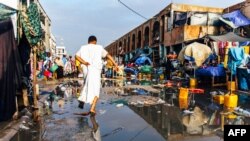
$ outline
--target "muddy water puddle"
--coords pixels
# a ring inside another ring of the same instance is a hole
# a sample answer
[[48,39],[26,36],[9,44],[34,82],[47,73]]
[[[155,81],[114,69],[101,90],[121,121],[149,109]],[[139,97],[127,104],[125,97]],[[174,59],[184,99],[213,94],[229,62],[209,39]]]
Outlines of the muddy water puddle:
[[[84,109],[79,109],[77,99],[81,90],[81,86],[66,83],[59,85],[55,91],[48,94],[42,114],[45,115],[42,122],[38,125],[34,125],[33,128],[21,130],[13,141],[25,140],[29,139],[41,141],[42,140],[50,141],[57,140],[99,140],[108,141],[117,140],[121,141],[134,140],[143,140],[147,141],[155,140],[159,141],[164,140],[187,140],[191,138],[206,138],[217,139],[221,124],[220,117],[220,113],[224,106],[215,103],[211,98],[208,91],[204,94],[194,95],[185,103],[187,107],[183,109],[178,98],[179,91],[179,87],[152,87],[152,81],[124,80],[115,81],[111,80],[106,80],[102,82],[102,89],[99,101],[97,107],[97,114],[95,117],[76,115],[73,113],[80,113],[88,109],[91,105],[85,105]],[[231,120],[227,122],[232,124],[237,122],[242,124],[246,123],[247,118]],[[195,102],[190,102],[192,100]]]

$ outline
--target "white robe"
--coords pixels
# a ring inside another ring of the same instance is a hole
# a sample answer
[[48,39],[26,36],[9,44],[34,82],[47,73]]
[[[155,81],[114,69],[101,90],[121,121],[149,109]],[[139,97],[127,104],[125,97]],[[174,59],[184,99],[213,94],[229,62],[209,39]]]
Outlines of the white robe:
[[88,44],[89,45],[82,46],[80,50],[75,54],[80,57],[84,60],[90,63],[90,65],[86,67],[85,65],[84,68],[84,76],[87,76],[83,78],[85,79],[84,86],[80,95],[78,99],[79,101],[83,101],[83,102],[92,104],[93,100],[95,96],[99,97],[101,84],[101,72],[103,63],[102,62],[102,58],[106,57],[107,53],[107,51],[101,46],[100,45]]

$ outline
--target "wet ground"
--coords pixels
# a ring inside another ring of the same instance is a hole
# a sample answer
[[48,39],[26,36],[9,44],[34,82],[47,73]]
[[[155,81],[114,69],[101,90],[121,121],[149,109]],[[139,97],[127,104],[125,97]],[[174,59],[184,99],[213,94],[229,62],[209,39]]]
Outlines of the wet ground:
[[[52,92],[50,91],[43,92],[42,109],[40,112],[43,115],[40,122],[34,123],[27,119],[23,121],[23,126],[19,132],[12,140],[15,141],[22,141],[26,140],[35,141],[84,141],[100,140],[107,141],[153,141],[175,140],[187,141],[192,140],[203,141],[219,141],[224,137],[220,127],[220,112],[223,107],[211,101],[209,93],[211,91],[201,94],[192,95],[189,100],[188,108],[180,109],[180,103],[177,97],[178,90],[176,86],[164,87],[157,85],[152,81],[116,80],[104,80],[102,83],[102,92],[97,107],[97,115],[94,117],[89,116],[75,115],[75,113],[80,113],[89,109],[90,105],[85,105],[84,109],[79,109],[77,100],[81,87],[72,83],[64,82],[59,85],[59,91]],[[232,122],[242,122],[247,123],[247,118],[231,121]],[[79,81],[80,85],[83,82]],[[219,89],[215,91],[221,91]]]

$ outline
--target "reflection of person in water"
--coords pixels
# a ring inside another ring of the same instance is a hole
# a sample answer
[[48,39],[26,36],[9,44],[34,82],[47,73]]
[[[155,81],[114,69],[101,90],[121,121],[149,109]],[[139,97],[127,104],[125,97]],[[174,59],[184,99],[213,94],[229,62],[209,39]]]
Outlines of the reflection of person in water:
[[[82,140],[86,141],[84,140],[90,141],[94,140],[97,141],[101,141],[101,136],[99,126],[97,122],[96,121],[95,116],[90,116],[90,118],[88,118],[84,116],[85,117],[78,117],[78,126],[80,129],[79,133],[75,136],[75,139],[80,140]],[[90,125],[88,121],[90,119],[92,125]],[[84,132],[84,135],[81,133]]]
[[100,130],[98,123],[96,121],[95,116],[90,116],[90,119],[93,127],[91,128],[93,128],[92,131],[93,138],[97,141],[101,141],[101,137]]

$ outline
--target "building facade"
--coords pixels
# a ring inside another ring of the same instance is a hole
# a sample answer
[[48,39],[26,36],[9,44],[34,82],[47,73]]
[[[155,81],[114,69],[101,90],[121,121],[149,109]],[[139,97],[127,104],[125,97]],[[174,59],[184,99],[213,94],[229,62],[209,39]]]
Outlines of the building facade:
[[50,52],[51,53],[53,46],[50,41],[51,39],[51,20],[44,9],[43,8],[39,1],[40,0],[31,0],[29,1],[33,1],[37,3],[39,10],[41,14],[41,23],[42,29],[44,34],[42,43],[44,47],[46,52]]
[[[152,48],[153,52],[152,58],[151,58],[154,64],[159,64],[167,52],[174,51],[179,52],[185,44],[195,40],[199,40],[203,38],[208,34],[217,35],[219,27],[215,24],[219,21],[219,16],[222,14],[223,10],[222,8],[217,8],[200,6],[181,4],[177,4],[171,3],[152,18],[130,31],[126,34],[107,46],[106,49],[114,56],[122,56],[123,58],[127,58],[127,56],[139,48],[145,48],[147,47]],[[127,59],[123,61],[126,63]]]
[[61,59],[63,55],[67,55],[66,48],[65,46],[56,46],[56,56],[59,56]]
[[56,40],[55,36],[51,33],[50,38],[51,36],[50,40],[50,44],[51,48],[50,46],[52,56],[55,56],[56,52],[56,48],[57,44],[56,45]]

